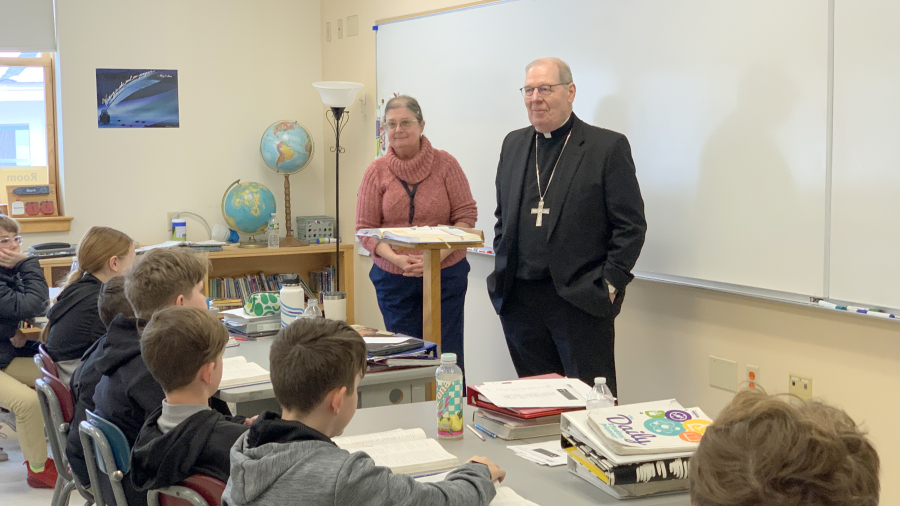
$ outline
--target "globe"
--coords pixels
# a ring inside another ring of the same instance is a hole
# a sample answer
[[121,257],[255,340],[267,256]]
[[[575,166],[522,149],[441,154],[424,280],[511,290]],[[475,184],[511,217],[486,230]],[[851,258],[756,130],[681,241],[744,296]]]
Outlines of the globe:
[[295,121],[279,121],[269,126],[263,134],[260,144],[260,152],[263,159],[268,166],[279,174],[292,174],[298,172],[306,167],[312,159],[314,148],[311,136],[305,128]]
[[241,183],[238,179],[225,192],[222,202],[222,209],[223,215],[229,227],[244,234],[252,236],[264,232],[272,213],[276,213],[276,201],[272,192],[264,185],[254,182]]

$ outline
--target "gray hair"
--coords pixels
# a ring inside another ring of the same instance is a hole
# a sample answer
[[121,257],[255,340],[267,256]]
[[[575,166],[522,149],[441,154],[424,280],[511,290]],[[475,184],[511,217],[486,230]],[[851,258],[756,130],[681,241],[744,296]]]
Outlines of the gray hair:
[[545,57],[534,60],[525,67],[526,74],[534,67],[549,64],[554,64],[557,68],[560,83],[568,84],[574,82],[571,70],[567,63],[558,58],[552,57]]
[[404,107],[412,113],[420,123],[424,121],[420,105],[415,98],[405,95],[400,95],[390,99],[385,106],[384,111],[385,118],[389,110]]

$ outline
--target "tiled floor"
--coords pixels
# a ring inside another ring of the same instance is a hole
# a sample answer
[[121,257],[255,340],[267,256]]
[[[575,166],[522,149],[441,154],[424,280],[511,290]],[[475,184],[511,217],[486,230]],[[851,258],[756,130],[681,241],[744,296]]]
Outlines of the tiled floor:
[[[0,462],[0,506],[50,506],[53,489],[34,489],[26,484],[26,468],[24,464],[24,457],[22,453],[15,433],[6,425],[0,423],[0,446],[9,456],[9,461]],[[70,501],[70,506],[81,506],[83,502],[77,492],[73,492]]]

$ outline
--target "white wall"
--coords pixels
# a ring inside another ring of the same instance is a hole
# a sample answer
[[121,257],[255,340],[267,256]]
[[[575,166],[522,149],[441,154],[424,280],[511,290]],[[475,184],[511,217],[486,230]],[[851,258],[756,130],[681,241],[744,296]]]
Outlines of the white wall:
[[[228,185],[237,179],[262,182],[275,193],[279,214],[283,211],[283,178],[270,171],[259,156],[259,141],[266,127],[279,120],[295,119],[312,131],[317,154],[306,170],[291,177],[293,216],[323,213],[323,145],[321,124],[324,107],[310,83],[322,79],[319,0],[267,0],[259,3],[240,0],[158,0],[151,6],[142,3],[95,0],[57,3],[60,87],[62,172],[65,213],[74,217],[71,233],[33,234],[26,239],[29,244],[51,240],[77,242],[90,225],[106,225],[122,230],[146,245],[165,240],[167,211],[190,211],[200,214],[211,224],[222,223],[221,198]],[[98,129],[96,115],[96,68],[171,69],[178,70],[180,127],[172,129]],[[201,225],[188,218],[188,239],[207,239]]]

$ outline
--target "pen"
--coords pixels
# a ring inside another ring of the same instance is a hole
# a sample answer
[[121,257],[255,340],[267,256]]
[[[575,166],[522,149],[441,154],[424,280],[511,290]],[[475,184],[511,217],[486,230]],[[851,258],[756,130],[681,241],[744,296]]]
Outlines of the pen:
[[466,427],[472,432],[480,439],[484,442],[485,441],[486,441],[484,437],[470,424],[466,424]]
[[475,424],[475,428],[476,428],[487,435],[492,438],[497,438],[498,436],[482,427],[477,424]]

